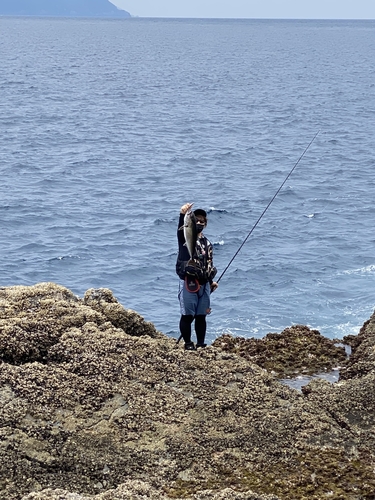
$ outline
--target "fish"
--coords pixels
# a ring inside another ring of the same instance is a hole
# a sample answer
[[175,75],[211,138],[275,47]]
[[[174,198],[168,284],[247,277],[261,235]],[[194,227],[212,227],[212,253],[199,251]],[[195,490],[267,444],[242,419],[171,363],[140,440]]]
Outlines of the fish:
[[185,240],[185,244],[188,250],[191,262],[193,261],[196,250],[197,233],[196,222],[196,218],[193,212],[190,210],[186,212],[184,219],[184,225],[183,227]]

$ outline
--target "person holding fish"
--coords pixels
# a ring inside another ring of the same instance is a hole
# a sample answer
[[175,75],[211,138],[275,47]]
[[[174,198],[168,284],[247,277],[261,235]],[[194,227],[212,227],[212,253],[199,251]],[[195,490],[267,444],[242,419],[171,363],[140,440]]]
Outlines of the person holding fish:
[[[217,271],[213,264],[213,252],[212,245],[202,232],[207,225],[207,213],[202,209],[192,210],[193,203],[186,203],[181,207],[177,234],[179,250],[176,265],[176,272],[180,279],[178,298],[180,303],[181,316],[179,325],[181,334],[179,340],[183,337],[185,344],[185,350],[191,350],[206,347],[205,341],[206,329],[206,315],[211,313],[210,304],[210,295],[219,285],[213,281]],[[195,321],[195,330],[197,342],[195,346],[191,339],[191,330],[193,321]]]

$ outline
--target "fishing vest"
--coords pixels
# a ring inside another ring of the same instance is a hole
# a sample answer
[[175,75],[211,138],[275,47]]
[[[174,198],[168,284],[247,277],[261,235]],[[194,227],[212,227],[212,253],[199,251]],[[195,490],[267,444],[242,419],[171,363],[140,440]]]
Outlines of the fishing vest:
[[[201,285],[212,281],[216,273],[216,269],[213,265],[213,250],[212,245],[206,237],[203,236],[197,239],[196,246],[196,256],[194,259],[194,266],[188,266],[189,274],[193,274],[198,280]],[[179,251],[176,264],[176,272],[182,280],[186,277],[187,266],[190,258],[186,245],[179,241]]]

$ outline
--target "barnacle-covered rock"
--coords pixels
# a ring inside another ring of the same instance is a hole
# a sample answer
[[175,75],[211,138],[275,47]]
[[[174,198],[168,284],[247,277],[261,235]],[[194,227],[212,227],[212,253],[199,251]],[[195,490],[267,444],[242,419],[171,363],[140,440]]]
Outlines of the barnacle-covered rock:
[[292,377],[299,374],[310,375],[336,367],[344,364],[346,360],[346,353],[344,347],[336,345],[337,343],[321,335],[318,331],[303,325],[296,325],[285,329],[282,333],[270,333],[261,339],[236,337],[226,334],[216,339],[213,344],[227,351],[235,353],[275,374],[279,378]]
[[[12,287],[0,290],[0,500],[87,500],[160,499],[231,500],[320,500],[327,498],[351,500],[370,498],[375,490],[374,459],[375,402],[373,370],[353,372],[352,376],[333,385],[321,380],[310,382],[301,393],[281,384],[272,373],[272,363],[266,368],[254,362],[259,360],[218,343],[197,351],[185,351],[181,345],[159,332],[136,313],[124,309],[107,289],[89,290],[83,300],[61,286],[47,283],[28,287]],[[371,357],[373,331],[369,327],[354,354],[360,364],[359,351],[368,364]]]
[[69,290],[61,286],[51,283],[42,283],[31,287],[25,286],[17,286],[0,289],[0,359],[12,364],[19,364],[36,361],[43,362],[50,347],[56,343],[63,332],[72,327],[80,327],[90,320],[100,325],[106,321],[105,317],[93,309],[84,305],[82,301]]
[[[110,490],[104,493],[89,497],[69,492],[65,490],[53,490],[49,489],[38,493],[32,492],[21,500],[115,500],[145,500],[149,499],[156,500],[166,500],[170,497],[158,489],[151,486],[147,483],[140,481],[130,481],[124,483],[114,490]],[[237,492],[230,488],[225,488],[223,491],[217,492],[210,490],[201,491],[188,497],[192,500],[279,500],[275,495],[259,495],[249,491],[243,493]]]
[[113,295],[111,290],[104,288],[98,289],[90,289],[85,293],[84,300],[84,304],[101,313],[115,326],[122,329],[129,335],[138,336],[147,335],[158,339],[164,335],[157,331],[152,323],[145,321],[137,312],[124,308]]
[[352,347],[352,353],[340,375],[341,380],[362,377],[368,374],[374,373],[375,369],[375,312],[368,321],[366,321],[360,330],[358,336],[350,336],[344,337],[344,341]]

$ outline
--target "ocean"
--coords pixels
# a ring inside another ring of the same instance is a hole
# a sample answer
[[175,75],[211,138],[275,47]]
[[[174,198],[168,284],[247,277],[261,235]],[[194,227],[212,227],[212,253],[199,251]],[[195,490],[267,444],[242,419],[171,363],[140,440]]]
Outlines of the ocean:
[[208,211],[209,223],[205,233],[214,245],[214,261],[220,275],[313,137],[320,132],[221,280],[219,288],[212,296],[212,313],[208,319],[208,343],[224,333],[259,338],[295,324],[304,324],[335,340],[356,333],[374,310],[375,255],[374,251],[375,145],[375,21],[212,20],[136,19],[115,20],[87,19],[0,18],[0,157],[1,181],[0,286],[27,285],[50,281],[66,286],[82,298],[88,288],[108,287],[126,308],[134,309],[166,335],[179,337],[178,278],[175,273],[177,245],[176,233],[180,206],[189,201]]

